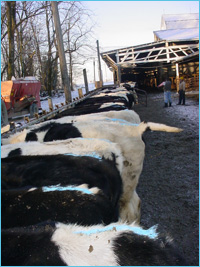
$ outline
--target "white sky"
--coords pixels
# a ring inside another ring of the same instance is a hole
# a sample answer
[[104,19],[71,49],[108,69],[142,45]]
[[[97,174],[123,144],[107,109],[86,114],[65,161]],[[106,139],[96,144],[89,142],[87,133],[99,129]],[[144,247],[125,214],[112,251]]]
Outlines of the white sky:
[[[160,30],[161,18],[163,14],[172,14],[195,13],[199,13],[199,1],[83,1],[83,4],[94,13],[94,19],[97,23],[95,34],[96,40],[99,40],[101,52],[104,50],[107,51],[113,48],[131,46],[153,42],[154,40],[153,31]],[[88,82],[93,81],[93,62],[89,62],[89,67],[86,66],[88,78]],[[106,69],[102,61],[103,78],[112,79],[111,71],[107,70]],[[98,74],[97,76],[96,80],[98,80]]]

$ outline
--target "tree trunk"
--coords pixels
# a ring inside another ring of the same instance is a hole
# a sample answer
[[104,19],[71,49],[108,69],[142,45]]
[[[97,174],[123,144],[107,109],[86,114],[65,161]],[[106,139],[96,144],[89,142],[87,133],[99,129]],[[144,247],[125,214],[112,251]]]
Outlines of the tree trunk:
[[69,76],[70,82],[69,80],[70,84],[70,90],[73,91],[73,73],[72,60],[72,56],[70,42],[70,24],[68,23],[67,39],[67,43],[68,49],[69,53],[68,51],[69,57]]
[[51,52],[51,47],[50,32],[49,19],[47,7],[46,8],[46,25],[47,31],[48,47],[48,52],[47,69],[47,90],[49,95],[51,96],[52,82],[51,84],[52,69]]
[[7,12],[8,26],[8,32],[9,50],[8,67],[8,80],[11,80],[12,76],[16,75],[15,74],[14,69],[14,41],[15,23],[16,5],[16,1],[8,1],[6,2],[7,8]]

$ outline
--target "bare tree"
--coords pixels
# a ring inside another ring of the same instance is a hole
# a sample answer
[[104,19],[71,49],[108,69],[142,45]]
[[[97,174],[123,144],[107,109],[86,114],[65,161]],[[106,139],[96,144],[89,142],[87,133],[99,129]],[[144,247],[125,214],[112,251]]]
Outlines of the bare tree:
[[[18,77],[22,77],[28,75],[33,75],[40,79],[43,88],[51,94],[52,89],[57,87],[61,80],[60,70],[59,68],[58,45],[52,18],[51,1],[1,1],[1,76],[2,80],[11,78],[14,74]],[[91,56],[91,54],[96,53],[95,44],[95,40],[92,36],[92,31],[94,24],[91,19],[90,11],[85,9],[83,2],[71,1],[60,1],[58,4],[61,21],[62,32],[64,43],[64,51],[68,65],[70,80],[70,86],[73,90],[73,84],[76,76],[81,75],[84,68],[84,64]],[[11,70],[8,75],[8,66]],[[94,46],[90,46],[93,42]]]
[[[85,63],[91,56],[95,48],[91,44],[94,39],[92,36],[92,32],[95,24],[92,20],[92,15],[90,11],[84,8],[81,2],[73,2],[68,4],[64,3],[60,6],[61,11],[63,11],[65,15],[63,19],[62,25],[64,42],[66,48],[67,56],[69,64],[69,71],[71,91],[73,89],[74,73],[78,72],[82,76],[82,69]],[[78,69],[81,67],[80,72]]]
[[[7,71],[7,79],[9,79],[15,74],[20,77],[26,75],[30,75],[36,72],[30,67],[35,65],[33,64],[34,60],[33,56],[34,54],[34,48],[32,40],[32,34],[29,29],[29,19],[43,12],[43,3],[41,2],[35,4],[35,2],[23,1],[18,2],[14,1],[9,2],[5,1],[6,2],[1,2],[1,23],[2,27],[1,38],[1,49],[3,56],[2,66],[1,70],[1,77],[5,76],[6,69]],[[9,51],[7,51],[8,43],[9,45]],[[12,69],[12,74],[10,73]]]

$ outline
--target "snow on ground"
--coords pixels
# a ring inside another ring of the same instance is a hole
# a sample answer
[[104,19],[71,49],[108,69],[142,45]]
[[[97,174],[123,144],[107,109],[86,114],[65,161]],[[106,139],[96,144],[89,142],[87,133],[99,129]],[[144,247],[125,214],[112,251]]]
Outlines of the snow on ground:
[[[63,92],[61,95],[61,92],[59,96],[57,95],[54,97],[52,97],[53,106],[55,106],[57,104],[65,103],[65,95]],[[48,100],[44,100],[46,101],[41,101],[41,108],[44,110],[49,111],[49,109]],[[78,90],[74,90],[76,91],[72,91],[72,99],[78,97],[79,97],[78,92]],[[94,83],[90,83],[89,85],[88,83],[89,91],[93,91],[95,88],[95,87]],[[85,94],[86,94],[86,92],[85,88],[83,84],[79,85],[78,84],[77,88],[82,88],[82,93]],[[109,85],[113,84],[113,82],[105,82],[104,85]]]
[[[50,97],[52,98],[53,106],[58,105],[62,103],[65,103],[65,94],[63,93],[59,93],[59,95],[55,95],[54,97]],[[45,101],[41,101],[41,108],[44,110],[49,111],[49,109],[48,100],[43,100]],[[78,94],[78,90],[76,90],[71,92],[72,98],[72,99],[77,97],[79,96]],[[89,87],[89,91],[93,91],[95,88],[94,84],[89,84],[88,87]],[[80,85],[76,88],[82,88],[82,93],[85,94],[86,92],[86,91],[83,85]]]
[[[185,101],[186,105],[177,105],[178,101],[178,95],[176,92],[172,92],[172,107],[165,108],[165,110],[166,114],[170,115],[172,113],[177,117],[180,119],[188,118],[190,121],[195,123],[199,123],[199,106],[198,101],[193,101],[195,100],[190,97],[190,92],[186,93],[186,99]],[[153,94],[152,99],[154,99],[154,101],[158,101],[163,102],[163,107],[164,105],[164,95],[163,93],[159,93],[154,95]]]
[[[61,103],[65,103],[65,94],[60,92],[54,96],[51,97],[54,108],[55,108],[55,105],[59,105],[60,108],[61,104]],[[83,84],[77,85],[77,90],[71,91],[72,99],[80,96],[78,94],[78,89],[81,88],[82,88],[82,93],[85,94],[86,94],[85,86]],[[42,101],[42,96],[41,98],[41,106],[42,110],[46,110],[48,113],[49,111],[48,97],[45,97],[45,100]],[[15,120],[15,125],[17,128],[25,125],[26,124],[24,120],[24,118],[20,118],[19,120]],[[94,83],[90,83],[89,85],[88,83],[89,91],[93,91],[95,88],[95,87]],[[111,85],[114,83],[112,82],[105,82],[104,85]]]

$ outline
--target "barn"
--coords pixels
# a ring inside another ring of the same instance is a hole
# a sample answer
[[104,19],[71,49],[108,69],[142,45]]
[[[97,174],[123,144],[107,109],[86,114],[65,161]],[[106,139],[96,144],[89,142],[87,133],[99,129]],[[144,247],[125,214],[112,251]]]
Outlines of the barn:
[[199,82],[199,14],[192,13],[190,14],[168,15],[163,15],[161,19],[161,25],[160,30],[153,31],[154,38],[154,42],[107,51],[101,53],[102,58],[113,73],[114,82],[117,84],[129,81],[137,82],[138,88],[142,89],[147,88],[155,88],[165,79],[166,75],[171,79],[172,85],[172,89],[177,89],[179,84],[179,77],[183,76],[186,82],[186,90],[198,90]]

